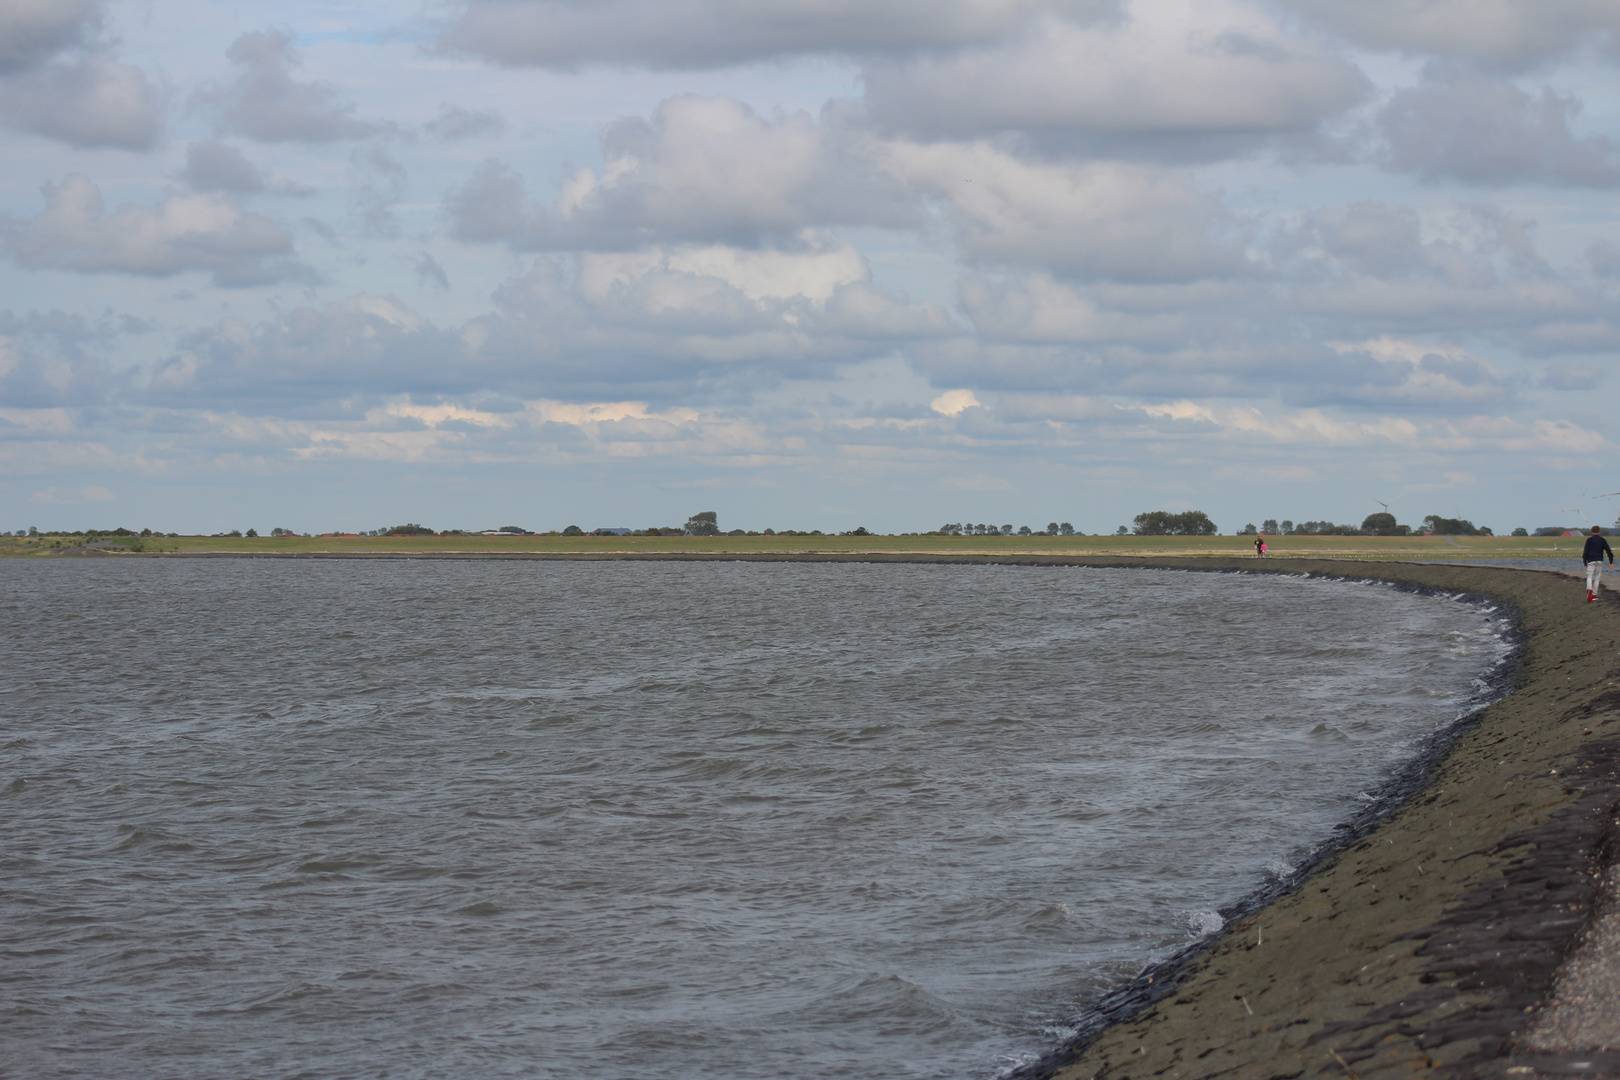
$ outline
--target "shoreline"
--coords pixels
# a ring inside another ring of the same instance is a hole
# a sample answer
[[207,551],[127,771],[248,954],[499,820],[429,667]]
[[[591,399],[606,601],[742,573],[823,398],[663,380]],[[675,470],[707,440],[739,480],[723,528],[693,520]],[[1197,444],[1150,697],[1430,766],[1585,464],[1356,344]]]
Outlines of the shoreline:
[[1620,1073],[1620,1055],[1539,1051],[1520,1043],[1549,1000],[1557,974],[1603,902],[1602,873],[1620,840],[1614,812],[1620,786],[1620,600],[1587,606],[1569,577],[1475,567],[1287,560],[1290,565],[1185,567],[1275,573],[1301,572],[1477,596],[1508,606],[1520,636],[1509,692],[1473,715],[1409,796],[1361,837],[1325,855],[1290,891],[1240,917],[1161,980],[1154,1000],[1124,1001],[1114,1022],[1012,1075],[1024,1080],[1180,1076],[1526,1077]]
[[1281,574],[1386,582],[1404,588],[1481,598],[1507,607],[1519,635],[1507,692],[1469,718],[1395,808],[1317,860],[1289,890],[1240,915],[1217,935],[1182,954],[1173,970],[1143,972],[1149,984],[1108,1012],[1108,1025],[1009,1075],[1020,1080],[1150,1077],[1483,1077],[1620,1074],[1620,1054],[1550,1054],[1519,1043],[1547,1003],[1560,967],[1581,939],[1601,900],[1604,864],[1620,845],[1620,598],[1587,606],[1579,583],[1562,570],[1531,571],[1437,562],[1287,558],[896,552],[385,553],[198,553],[124,556],[140,558],[451,558],[580,561],[766,561],[1090,566]]

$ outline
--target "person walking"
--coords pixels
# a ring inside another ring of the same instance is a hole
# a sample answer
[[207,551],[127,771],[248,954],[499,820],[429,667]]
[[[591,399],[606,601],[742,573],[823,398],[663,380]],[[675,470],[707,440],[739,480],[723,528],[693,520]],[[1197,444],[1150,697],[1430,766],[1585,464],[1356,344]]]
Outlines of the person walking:
[[1266,552],[1266,545],[1263,536],[1257,536],[1254,545],[1257,557],[1263,556]]
[[1603,562],[1605,555],[1612,570],[1614,561],[1614,553],[1607,541],[1601,534],[1600,526],[1592,526],[1590,535],[1586,538],[1582,558],[1586,570],[1587,590],[1586,602],[1590,603],[1595,601],[1600,588],[1603,569]]

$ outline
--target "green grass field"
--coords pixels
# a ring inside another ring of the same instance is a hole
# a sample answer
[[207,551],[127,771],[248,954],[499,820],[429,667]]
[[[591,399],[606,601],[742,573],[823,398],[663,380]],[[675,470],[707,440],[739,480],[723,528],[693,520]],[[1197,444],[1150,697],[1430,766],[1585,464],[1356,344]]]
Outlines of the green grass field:
[[[987,537],[911,536],[568,537],[554,536],[448,537],[327,537],[233,538],[195,537],[100,540],[95,548],[123,557],[198,554],[500,555],[505,554],[573,555],[648,554],[781,554],[844,553],[1018,555],[1228,556],[1253,554],[1252,536],[1185,537]],[[1581,538],[1284,536],[1268,538],[1272,558],[1302,557],[1387,560],[1568,559],[1579,557]],[[83,552],[84,540],[71,537],[43,537],[36,541],[0,537],[0,557],[53,557]]]

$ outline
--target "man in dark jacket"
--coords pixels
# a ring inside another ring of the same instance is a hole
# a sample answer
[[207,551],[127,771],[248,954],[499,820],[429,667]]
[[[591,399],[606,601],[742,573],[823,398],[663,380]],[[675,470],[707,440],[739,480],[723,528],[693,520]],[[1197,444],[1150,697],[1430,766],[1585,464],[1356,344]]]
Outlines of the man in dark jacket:
[[1605,555],[1612,570],[1614,554],[1607,541],[1601,534],[1600,526],[1592,526],[1590,535],[1586,538],[1583,553],[1583,563],[1586,569],[1587,587],[1587,603],[1596,601],[1601,580]]

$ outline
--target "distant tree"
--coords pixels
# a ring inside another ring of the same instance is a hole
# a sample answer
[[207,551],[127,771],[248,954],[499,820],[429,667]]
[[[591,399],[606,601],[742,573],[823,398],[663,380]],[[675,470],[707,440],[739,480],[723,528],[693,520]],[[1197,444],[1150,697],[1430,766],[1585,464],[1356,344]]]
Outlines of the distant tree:
[[685,531],[688,535],[697,536],[714,536],[721,535],[721,531],[718,525],[718,517],[716,511],[704,511],[692,515],[685,524]]
[[1143,535],[1156,536],[1170,534],[1169,521],[1173,515],[1168,512],[1160,511],[1139,513],[1133,520],[1133,530],[1136,535]]
[[1279,534],[1280,531],[1278,523],[1275,519],[1265,519],[1260,527],[1259,532],[1264,534],[1271,535]]
[[853,536],[867,536],[871,535],[864,526],[857,526],[856,528],[845,533],[842,535]]
[[1075,531],[1075,527],[1070,522],[1062,522],[1059,526],[1059,531],[1061,535],[1068,536],[1074,535]]
[[244,535],[249,538],[257,538],[259,535],[255,528],[249,528]]
[[1258,532],[1257,527],[1251,523],[1245,525],[1238,533],[1237,535],[1257,535]]
[[742,536],[747,535],[747,531],[742,529],[733,529],[725,534],[729,536]]
[[1154,536],[1165,535],[1189,535],[1193,536],[1214,535],[1218,528],[1203,511],[1189,511],[1175,514],[1163,511],[1153,511],[1137,515],[1134,520],[1134,532],[1138,535]]
[[1361,526],[1361,531],[1367,535],[1386,536],[1395,535],[1395,531],[1398,526],[1394,515],[1387,512],[1378,512],[1369,515],[1365,518]]
[[1294,530],[1294,523],[1290,520],[1284,519],[1280,524],[1280,532],[1284,535],[1290,535]]
[[1481,530],[1475,527],[1472,522],[1465,519],[1453,519],[1431,514],[1423,519],[1422,528],[1424,532],[1439,535],[1488,535],[1490,530]]
[[225,534],[227,537],[241,538],[242,534],[240,530],[234,529]]
[[576,525],[569,525],[562,531],[562,535],[567,536],[581,536],[585,534],[583,529]]
[[1528,537],[1529,534],[1526,528],[1521,527],[1513,529],[1511,535],[1515,537]]
[[1363,531],[1352,525],[1339,525],[1329,521],[1306,521],[1294,525],[1292,532],[1297,535],[1356,535]]
[[1018,535],[1023,536],[1029,536],[1033,535],[1033,531],[1029,525],[1023,525],[1018,530]]
[[1054,521],[1049,523],[1045,530],[1046,535],[1058,535],[1059,531],[1059,527],[1058,523]]
[[521,527],[508,525],[498,528],[499,532],[518,535],[529,535],[529,531]]
[[1126,525],[1122,525],[1117,528],[1115,535],[1122,536],[1128,535],[1130,533],[1130,529]]
[[1010,524],[1003,524],[1000,529],[1000,533],[1003,535],[1012,535],[1014,531],[1014,527]]
[[409,523],[389,527],[383,535],[394,536],[415,536],[434,535],[434,530],[419,524]]

